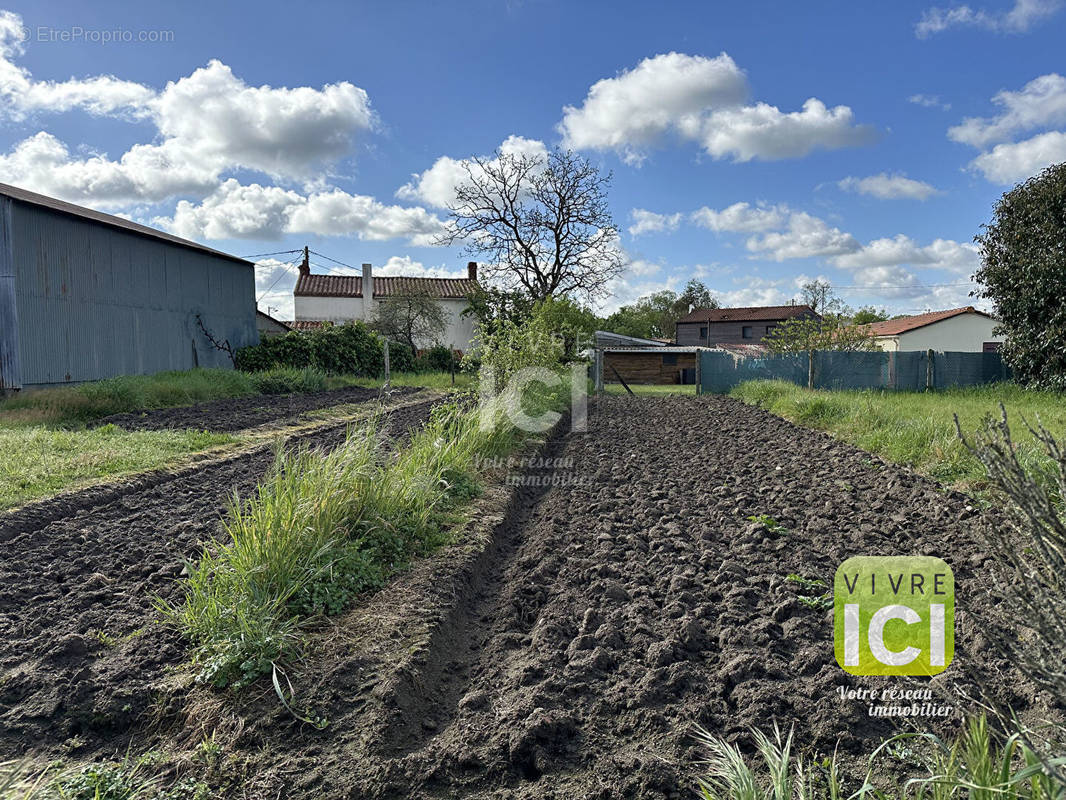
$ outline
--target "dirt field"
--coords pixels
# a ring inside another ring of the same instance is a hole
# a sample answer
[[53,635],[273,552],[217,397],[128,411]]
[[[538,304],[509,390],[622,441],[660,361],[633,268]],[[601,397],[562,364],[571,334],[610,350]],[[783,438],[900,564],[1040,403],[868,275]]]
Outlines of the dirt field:
[[[175,767],[206,779],[226,796],[248,798],[670,798],[691,796],[693,748],[691,723],[732,738],[754,726],[795,725],[802,746],[859,756],[895,730],[889,721],[866,717],[865,704],[841,702],[836,687],[931,685],[958,706],[979,676],[1023,713],[1043,712],[1043,700],[986,649],[974,620],[999,614],[975,531],[980,519],[965,497],[839,442],[728,398],[605,397],[593,405],[589,433],[560,433],[541,454],[552,466],[523,470],[558,485],[494,491],[482,499],[474,524],[460,539],[330,626],[294,683],[298,705],[330,720],[319,732],[282,710],[268,685],[237,697],[190,686],[189,678],[165,672],[182,654],[182,643],[155,631],[106,647],[84,632],[98,627],[119,638],[146,623],[150,591],[163,591],[216,516],[234,471],[153,488],[35,527],[28,522],[9,543],[0,585],[3,755],[61,742],[72,735],[103,737],[133,728],[141,745],[191,749],[211,733],[223,753],[208,769],[188,759]],[[957,614],[954,663],[932,682],[853,678],[833,660],[831,613],[798,602],[802,589],[784,579],[792,573],[828,581],[844,558],[862,554],[923,554],[943,557],[955,570]],[[238,470],[246,487],[259,467]],[[154,726],[144,715],[155,697]],[[748,519],[771,516],[777,526]]]
[[[378,396],[380,390],[357,387],[350,387],[335,390],[287,395],[256,395],[224,399],[194,405],[112,415],[97,421],[99,425],[111,423],[127,430],[155,430],[192,428],[209,430],[215,432],[232,432],[295,417],[307,412],[344,404],[365,402]],[[418,390],[405,387],[399,387],[392,390],[394,397]]]
[[[154,625],[153,596],[173,597],[187,559],[197,556],[199,543],[210,539],[234,492],[247,497],[274,459],[271,444],[248,453],[171,473],[157,474],[39,502],[0,516],[0,698],[0,760],[31,751],[90,750],[113,741],[124,749],[125,735],[135,723],[144,723],[151,715],[168,667],[180,663],[186,653],[180,639]],[[425,421],[435,400],[426,400],[390,413],[388,428],[396,436]],[[347,423],[341,422],[290,438],[290,444],[329,448],[344,439]]]

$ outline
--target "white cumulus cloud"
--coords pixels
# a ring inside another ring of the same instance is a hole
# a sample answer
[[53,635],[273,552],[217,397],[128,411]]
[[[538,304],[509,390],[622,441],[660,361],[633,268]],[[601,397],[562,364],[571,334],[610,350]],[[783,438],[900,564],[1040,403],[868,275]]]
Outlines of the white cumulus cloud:
[[1001,184],[1010,184],[1022,181],[1036,174],[1049,165],[1066,162],[1066,132],[1053,131],[1038,135],[1023,141],[1000,144],[975,158],[971,163],[972,167],[980,172],[990,181]]
[[881,199],[895,199],[902,198],[923,200],[941,192],[928,183],[909,178],[903,175],[890,175],[886,173],[878,174],[861,178],[850,176],[839,181],[838,185],[841,189],[867,195]]
[[646,156],[646,151],[670,132],[699,143],[707,153],[716,158],[730,157],[736,161],[784,159],[803,156],[818,148],[832,149],[863,144],[872,138],[872,129],[854,124],[853,113],[846,105],[829,108],[815,97],[807,100],[800,111],[786,112],[766,103],[744,105],[749,91],[744,73],[725,52],[714,58],[672,52],[644,59],[634,68],[593,84],[581,106],[565,106],[558,128],[565,146],[575,149],[613,150],[629,163],[638,165]]
[[989,118],[968,118],[948,130],[949,139],[979,148],[1008,139],[1016,133],[1066,123],[1066,78],[1056,73],[1050,73],[1031,80],[1019,91],[999,91],[991,101],[1002,109],[997,116]]
[[[396,194],[399,198],[424,202],[438,208],[447,208],[455,204],[456,198],[456,187],[462,185],[469,177],[468,168],[477,169],[469,159],[455,159],[448,156],[442,156],[435,161],[433,165],[421,173],[414,174],[409,182],[398,189]],[[499,152],[504,155],[524,156],[543,159],[547,154],[547,146],[538,140],[511,135],[500,144]]]
[[662,214],[643,209],[636,208],[631,210],[630,215],[633,223],[628,229],[629,234],[634,237],[649,233],[668,233],[676,231],[680,225],[683,216],[680,212],[672,214]]
[[749,238],[746,244],[748,251],[779,261],[788,259],[833,256],[855,251],[860,248],[859,242],[850,234],[830,225],[823,220],[803,212],[796,212],[790,215],[786,230],[772,232]]
[[154,222],[179,236],[196,239],[277,239],[287,234],[302,234],[354,236],[369,240],[407,238],[413,245],[429,245],[442,228],[441,221],[422,208],[387,205],[369,196],[353,195],[336,188],[305,194],[279,187],[256,184],[243,185],[235,179],[228,179],[213,193],[198,204],[180,200],[172,217],[159,217]]
[[705,206],[692,213],[691,218],[694,223],[717,232],[731,232],[754,233],[777,229],[784,225],[789,213],[787,207],[778,205],[774,206],[753,206],[746,202],[737,202],[721,210],[715,210]]

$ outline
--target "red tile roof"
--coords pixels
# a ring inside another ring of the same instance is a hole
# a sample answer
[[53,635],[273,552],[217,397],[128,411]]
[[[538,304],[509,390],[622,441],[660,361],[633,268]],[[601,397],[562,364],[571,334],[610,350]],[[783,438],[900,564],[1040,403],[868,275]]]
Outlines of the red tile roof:
[[696,309],[678,320],[679,323],[742,321],[765,321],[784,320],[806,315],[814,315],[813,309],[807,305],[786,305],[780,306],[722,308],[708,308]]
[[[434,297],[446,299],[464,299],[470,297],[477,288],[477,281],[467,278],[383,277],[373,276],[374,297],[400,296],[414,292],[426,292]],[[362,276],[309,274],[300,275],[294,289],[295,296],[339,297],[362,297]]]
[[300,320],[288,321],[282,323],[288,326],[293,330],[299,331],[314,330],[334,323],[326,321]]
[[868,328],[873,336],[892,336],[897,335],[963,314],[975,314],[992,319],[996,319],[990,315],[980,311],[971,306],[932,312],[868,324]]

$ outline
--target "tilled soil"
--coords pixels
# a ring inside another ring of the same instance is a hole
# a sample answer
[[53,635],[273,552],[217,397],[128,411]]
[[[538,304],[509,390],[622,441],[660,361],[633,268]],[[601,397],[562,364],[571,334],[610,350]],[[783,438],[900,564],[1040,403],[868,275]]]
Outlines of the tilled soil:
[[[273,446],[266,445],[239,455],[171,473],[155,473],[120,484],[100,487],[39,502],[0,517],[0,761],[29,752],[55,754],[61,745],[74,752],[115,741],[121,751],[129,731],[153,715],[169,667],[181,662],[187,653],[179,637],[157,625],[152,597],[173,598],[179,590],[185,560],[196,556],[202,544],[217,533],[219,520],[234,495],[248,496],[274,459]],[[387,414],[386,433],[397,437],[424,423],[435,400],[400,406]],[[340,422],[288,438],[289,445],[332,448],[344,439],[348,422]],[[345,403],[360,395],[348,394]]]
[[[307,412],[344,404],[365,402],[379,396],[379,389],[349,387],[341,389],[288,395],[255,395],[223,399],[194,405],[117,414],[103,418],[95,424],[102,425],[110,423],[127,430],[197,429],[218,432],[232,432],[295,417]],[[395,397],[418,390],[410,387],[397,387],[391,391]]]
[[[377,637],[332,647],[311,669],[322,671],[316,684],[300,686],[300,700],[331,720],[324,732],[301,728],[284,714],[243,709],[230,755],[246,764],[237,795],[248,798],[669,798],[689,796],[694,784],[692,723],[733,740],[748,740],[749,727],[794,726],[800,747],[859,760],[895,731],[892,721],[868,717],[865,703],[841,701],[836,688],[933,686],[945,701],[962,708],[978,677],[1021,713],[1045,713],[1046,699],[987,648],[974,620],[999,614],[976,528],[981,518],[964,496],[836,440],[727,398],[604,398],[590,411],[590,432],[561,435],[544,454],[555,466],[526,472],[557,482],[553,489],[522,488],[482,549],[441,556],[338,625],[336,636],[390,610],[396,617]],[[936,555],[951,564],[957,583],[955,657],[947,672],[932,679],[853,678],[839,668],[832,652],[832,612],[798,602],[805,591],[784,578],[793,573],[831,583],[836,567],[850,555]],[[950,734],[953,722],[918,720],[918,727]],[[779,526],[748,518],[770,516]]]

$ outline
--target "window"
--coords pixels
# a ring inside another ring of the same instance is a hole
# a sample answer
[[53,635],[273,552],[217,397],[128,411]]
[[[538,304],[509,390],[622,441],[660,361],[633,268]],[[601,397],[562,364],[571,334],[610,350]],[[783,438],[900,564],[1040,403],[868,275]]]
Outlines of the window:
[[777,325],[776,324],[766,325],[766,335],[770,335],[772,331],[776,329]]
[[702,326],[699,330],[699,339],[706,339],[708,335],[708,330],[707,326]]
[[1000,352],[1001,342],[990,341],[988,342],[983,342],[983,352],[987,353],[992,352]]
[[742,326],[742,338],[747,339],[753,338],[753,330],[752,326]]
[[677,356],[676,352],[671,354],[662,354],[662,364],[665,366],[677,366]]

